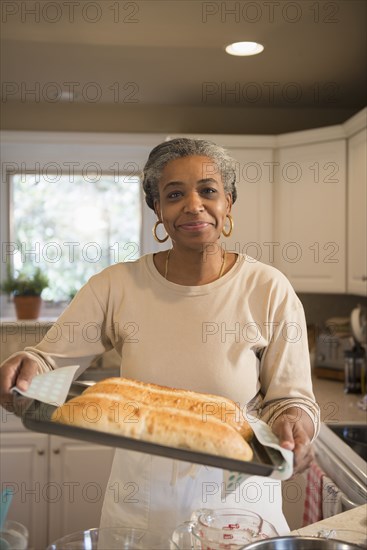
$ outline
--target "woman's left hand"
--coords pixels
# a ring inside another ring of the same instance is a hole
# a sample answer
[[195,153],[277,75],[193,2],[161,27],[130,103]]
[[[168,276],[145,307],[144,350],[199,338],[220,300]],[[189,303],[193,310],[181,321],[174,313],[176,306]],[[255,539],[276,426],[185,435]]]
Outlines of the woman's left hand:
[[280,445],[284,448],[292,450],[294,454],[294,474],[302,472],[309,467],[314,457],[311,441],[314,433],[314,427],[310,416],[300,408],[296,407],[292,407],[285,410],[273,423],[272,430],[279,439]]

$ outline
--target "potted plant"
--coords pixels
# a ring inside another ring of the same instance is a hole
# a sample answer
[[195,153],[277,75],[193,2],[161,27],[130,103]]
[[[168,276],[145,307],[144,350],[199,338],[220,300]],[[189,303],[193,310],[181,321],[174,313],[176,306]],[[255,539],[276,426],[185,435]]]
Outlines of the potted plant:
[[43,289],[47,287],[49,283],[48,277],[42,272],[40,268],[36,268],[32,275],[21,271],[16,274],[12,274],[9,267],[6,280],[1,285],[1,290],[8,294],[12,294],[14,299],[14,303],[16,310],[17,318],[21,320],[30,319],[38,319],[42,301],[41,296]]

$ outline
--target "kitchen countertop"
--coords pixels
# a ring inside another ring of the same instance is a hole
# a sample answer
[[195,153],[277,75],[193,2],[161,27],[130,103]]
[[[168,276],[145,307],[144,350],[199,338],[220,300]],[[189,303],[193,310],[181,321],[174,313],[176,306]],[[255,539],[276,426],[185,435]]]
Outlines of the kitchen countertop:
[[303,528],[291,532],[290,535],[315,536],[322,530],[335,530],[338,538],[347,542],[361,543],[362,542],[366,543],[367,539],[367,504],[366,504],[318,522]]
[[358,403],[362,401],[363,396],[360,394],[348,394],[344,393],[344,387],[343,382],[335,380],[317,378],[313,376],[313,387],[316,400],[320,406],[321,418],[322,422],[331,423],[356,422],[365,423],[367,418],[367,412],[358,407]]
[[[337,426],[345,423],[352,424],[366,424],[367,412],[358,407],[358,403],[362,401],[363,396],[359,394],[344,394],[344,383],[336,380],[316,378],[314,375],[313,380],[313,387],[316,400],[320,406],[321,420],[327,424]],[[283,499],[283,510],[291,529],[296,529],[301,527],[303,522],[304,503],[306,494],[306,481],[307,473],[297,474],[293,480],[283,482],[284,495],[287,495],[288,489],[292,493],[294,483],[298,486],[301,493],[299,500],[295,503],[291,497]]]

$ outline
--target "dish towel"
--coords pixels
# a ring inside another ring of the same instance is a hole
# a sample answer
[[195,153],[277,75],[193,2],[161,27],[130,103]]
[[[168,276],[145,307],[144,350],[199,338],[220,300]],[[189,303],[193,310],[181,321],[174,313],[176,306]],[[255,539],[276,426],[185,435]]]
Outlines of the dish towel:
[[330,478],[324,475],[322,479],[322,484],[323,488],[322,491],[323,495],[322,506],[322,513],[323,519],[331,517],[342,512],[343,511],[342,500],[342,494],[340,490]]
[[305,498],[303,520],[303,527],[310,525],[323,519],[323,478],[325,474],[317,464],[313,462],[310,467],[307,474],[306,496]]

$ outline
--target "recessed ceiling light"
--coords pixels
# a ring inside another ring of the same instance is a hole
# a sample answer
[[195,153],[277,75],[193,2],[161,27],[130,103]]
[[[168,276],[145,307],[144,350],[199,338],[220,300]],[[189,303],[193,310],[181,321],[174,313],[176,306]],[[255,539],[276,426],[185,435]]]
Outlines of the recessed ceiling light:
[[225,50],[228,54],[238,56],[248,56],[255,55],[260,53],[264,50],[264,46],[255,42],[251,42],[246,41],[240,42],[233,43],[227,46]]

